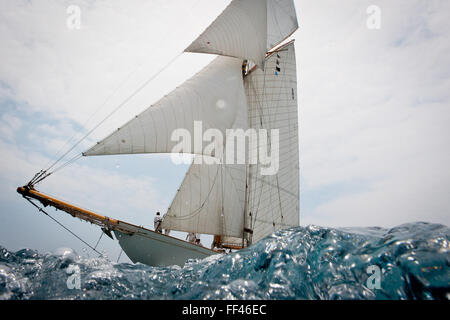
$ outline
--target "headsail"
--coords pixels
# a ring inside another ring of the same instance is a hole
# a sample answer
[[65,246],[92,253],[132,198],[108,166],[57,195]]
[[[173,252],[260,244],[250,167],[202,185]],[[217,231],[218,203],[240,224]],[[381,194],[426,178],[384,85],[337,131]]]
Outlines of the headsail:
[[293,0],[233,0],[229,5],[215,21],[184,51],[188,52],[207,53],[243,58],[251,60],[259,66],[263,68],[266,52],[294,32],[298,27]]
[[[203,132],[210,128],[219,129],[225,137],[225,130],[232,127],[235,123],[238,114],[246,112],[247,108],[242,78],[242,60],[219,56],[195,76],[140,114],[116,131],[85,152],[84,156],[123,154],[154,153],[171,153],[177,142],[171,140],[171,134],[177,129],[182,128],[188,130],[194,138],[194,121],[202,121]],[[200,148],[192,152],[198,154],[202,154],[203,150]]]

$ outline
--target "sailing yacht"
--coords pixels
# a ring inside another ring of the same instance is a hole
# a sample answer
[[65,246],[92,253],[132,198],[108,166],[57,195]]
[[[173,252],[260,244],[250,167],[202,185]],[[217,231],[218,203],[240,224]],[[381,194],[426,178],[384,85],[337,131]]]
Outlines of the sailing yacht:
[[[208,28],[186,48],[186,52],[218,55],[212,62],[190,79],[82,154],[86,157],[125,154],[160,153],[172,153],[177,142],[172,139],[172,133],[180,127],[195,135],[195,123],[201,123],[204,131],[210,129],[219,130],[223,135],[222,148],[235,139],[229,132],[233,130],[278,130],[277,143],[268,135],[266,142],[278,156],[278,171],[268,176],[262,173],[263,163],[226,163],[224,154],[218,155],[206,148],[193,148],[194,159],[162,221],[161,229],[209,235],[214,237],[214,248],[208,248],[152,230],[98,214],[52,197],[36,190],[35,185],[50,174],[42,170],[26,185],[16,190],[30,202],[54,207],[73,216],[100,226],[107,235],[117,239],[124,252],[135,263],[140,262],[151,266],[184,265],[187,259],[203,258],[221,252],[225,249],[239,250],[249,246],[277,230],[299,225],[299,158],[296,65],[294,41],[285,42],[298,28],[293,0],[233,0]],[[258,152],[260,145],[247,147],[248,152]],[[211,164],[201,160],[206,157],[217,159]]]

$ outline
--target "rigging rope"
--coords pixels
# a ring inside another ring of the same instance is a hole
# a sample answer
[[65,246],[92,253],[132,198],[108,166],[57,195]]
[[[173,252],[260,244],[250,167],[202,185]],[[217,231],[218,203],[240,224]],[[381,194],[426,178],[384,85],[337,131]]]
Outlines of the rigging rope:
[[46,169],[39,172],[33,177],[28,184],[31,186],[42,181],[56,171],[61,169],[77,160],[81,158],[82,154],[78,154],[72,158],[64,164],[53,171],[49,172],[54,166],[68,155],[72,151],[83,141],[97,129],[107,120],[112,116],[127,103],[160,74],[164,71],[178,59],[183,53],[183,51],[173,58],[165,65],[161,68],[140,86],[131,94],[125,99],[114,109],[102,120],[77,141],[73,146],[56,160],[55,160],[53,164]]
[[29,202],[41,212],[43,213],[59,225],[70,233],[86,245],[95,252],[99,254],[101,256],[103,256],[103,254],[96,250],[97,249],[93,247],[85,241],[80,237],[73,232],[68,228],[61,223],[56,219],[50,215],[43,209],[39,206],[34,203],[33,201],[28,198],[25,197],[25,199]]
[[118,263],[122,254],[123,250],[122,247],[118,257],[117,262]]
[[104,233],[105,232],[101,231],[101,234],[94,248],[96,249],[98,245],[99,244],[102,237]]
[[[137,70],[141,69],[144,64],[145,63],[140,63],[118,86],[108,95],[106,99],[92,114],[84,123],[84,124],[80,127],[85,128],[87,125],[99,111],[103,109],[109,100],[126,84],[131,77],[131,76],[135,74]],[[61,153],[78,134],[78,132],[77,132],[73,134],[71,138],[67,140],[65,144],[60,148],[56,154],[57,155],[61,154]],[[46,166],[45,167],[49,166],[51,163],[51,159]],[[52,169],[50,168],[58,161],[54,161],[56,162],[46,170]]]

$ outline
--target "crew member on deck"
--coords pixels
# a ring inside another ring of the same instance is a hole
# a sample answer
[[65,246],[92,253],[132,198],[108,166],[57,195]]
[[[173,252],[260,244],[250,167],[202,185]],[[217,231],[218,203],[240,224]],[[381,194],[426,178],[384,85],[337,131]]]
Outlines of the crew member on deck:
[[160,233],[162,232],[161,227],[162,217],[160,216],[160,212],[157,212],[154,220],[154,227],[155,231]]
[[217,235],[214,235],[213,241],[211,245],[211,249],[215,251],[219,251],[223,248],[220,247],[222,247],[221,242],[221,236]]
[[190,233],[188,233],[186,239],[187,240],[192,243],[195,243],[196,239],[196,234],[192,232]]

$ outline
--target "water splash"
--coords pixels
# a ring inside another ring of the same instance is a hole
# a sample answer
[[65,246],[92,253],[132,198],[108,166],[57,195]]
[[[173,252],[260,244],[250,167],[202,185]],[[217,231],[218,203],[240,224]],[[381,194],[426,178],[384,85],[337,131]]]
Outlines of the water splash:
[[[278,232],[248,248],[228,255],[215,255],[202,260],[191,260],[183,267],[151,267],[140,264],[113,263],[104,258],[82,258],[70,249],[64,249],[54,254],[40,254],[33,250],[24,249],[14,253],[0,247],[0,299],[450,299],[450,230],[447,226],[425,223],[403,224],[393,229],[371,228],[353,228],[335,229],[312,226],[294,228]],[[379,270],[379,289],[371,286],[373,275],[367,270],[371,265]],[[80,289],[69,289],[68,278],[79,276]]]

